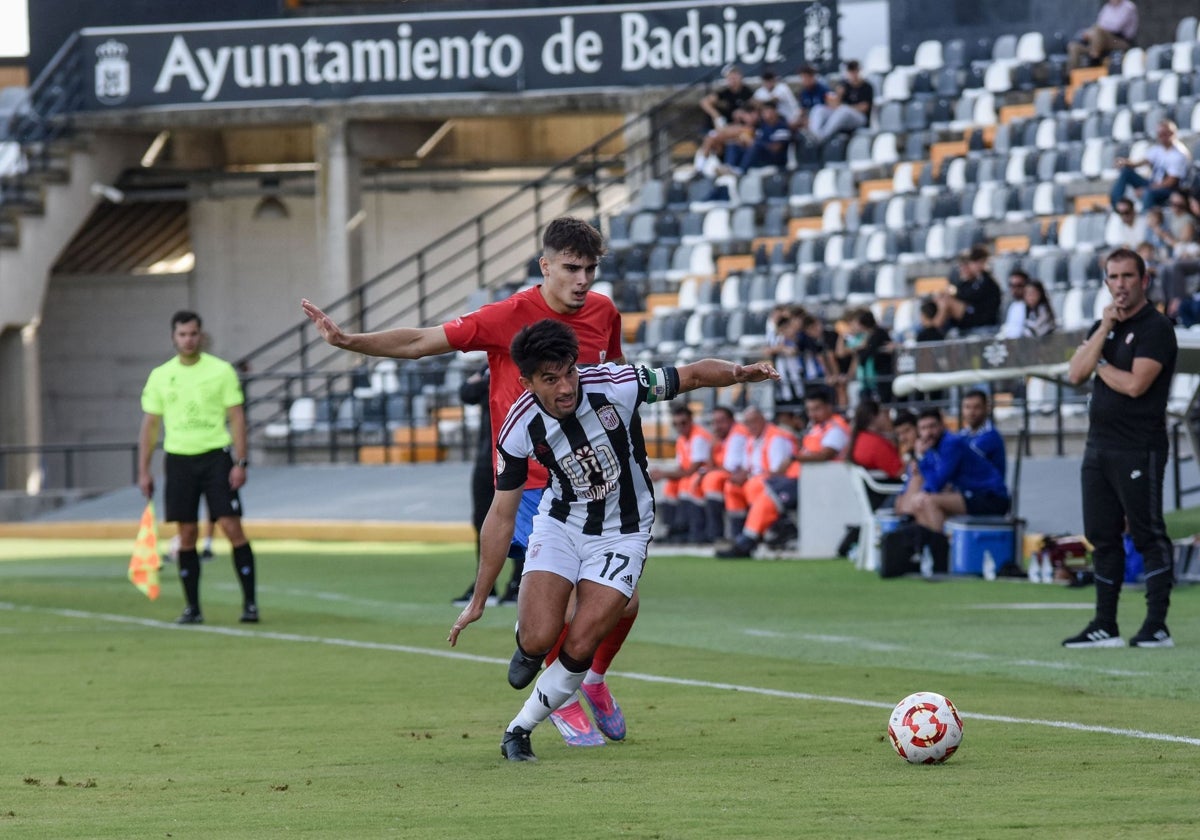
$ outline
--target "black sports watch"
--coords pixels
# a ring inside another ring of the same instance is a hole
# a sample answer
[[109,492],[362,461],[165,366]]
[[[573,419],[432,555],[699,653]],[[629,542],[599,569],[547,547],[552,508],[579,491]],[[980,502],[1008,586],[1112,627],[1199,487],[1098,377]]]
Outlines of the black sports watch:
[[237,461],[235,465],[246,469],[249,465],[249,461],[246,459],[242,459]]

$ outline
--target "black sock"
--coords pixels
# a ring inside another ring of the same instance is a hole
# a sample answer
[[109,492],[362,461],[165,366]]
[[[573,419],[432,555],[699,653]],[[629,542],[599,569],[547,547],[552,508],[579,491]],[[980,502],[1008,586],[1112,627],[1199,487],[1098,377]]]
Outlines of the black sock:
[[247,543],[233,548],[233,565],[243,592],[243,599],[245,606],[256,604],[256,588],[254,556],[250,544]]
[[194,548],[186,550],[178,550],[178,565],[180,577],[188,607],[198,611],[199,607],[198,592],[199,592],[200,562],[197,550]]

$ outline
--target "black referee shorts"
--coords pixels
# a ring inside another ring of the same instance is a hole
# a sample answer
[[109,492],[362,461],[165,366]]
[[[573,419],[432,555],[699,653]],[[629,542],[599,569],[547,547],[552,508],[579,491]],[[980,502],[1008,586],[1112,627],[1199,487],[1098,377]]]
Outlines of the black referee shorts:
[[170,522],[197,522],[199,518],[199,503],[201,496],[205,497],[210,518],[215,520],[225,516],[243,516],[239,494],[230,488],[229,475],[233,465],[231,453],[225,449],[218,449],[197,455],[181,455],[166,453],[164,460],[165,485],[164,498],[165,503],[164,520]]

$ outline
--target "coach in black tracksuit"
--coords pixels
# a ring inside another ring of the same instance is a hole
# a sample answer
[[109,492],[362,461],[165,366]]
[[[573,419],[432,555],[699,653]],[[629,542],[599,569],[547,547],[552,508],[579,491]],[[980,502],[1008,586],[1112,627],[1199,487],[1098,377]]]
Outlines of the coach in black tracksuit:
[[1128,642],[1133,647],[1173,647],[1166,621],[1173,579],[1173,552],[1163,519],[1163,482],[1168,450],[1166,407],[1178,349],[1172,323],[1145,298],[1150,280],[1143,259],[1130,249],[1117,249],[1105,259],[1106,285],[1114,298],[1070,362],[1068,379],[1079,386],[1095,373],[1089,415],[1090,424],[1081,475],[1085,535],[1092,545],[1096,590],[1096,616],[1083,632],[1062,642],[1065,647],[1113,647],[1123,645],[1117,625],[1117,608],[1125,567],[1123,532],[1127,526],[1135,546],[1145,559],[1146,617],[1141,629]]

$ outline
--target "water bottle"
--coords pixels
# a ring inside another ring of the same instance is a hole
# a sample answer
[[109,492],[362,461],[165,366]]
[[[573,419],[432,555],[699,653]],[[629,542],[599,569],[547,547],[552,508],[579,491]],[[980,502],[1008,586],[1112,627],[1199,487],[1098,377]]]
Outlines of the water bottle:
[[1054,579],[1054,571],[1049,552],[1043,552],[1042,559],[1042,563],[1040,573],[1040,582],[1045,583],[1053,583]]
[[985,551],[982,567],[983,578],[988,581],[992,581],[996,580],[996,564],[993,556],[990,550]]
[[1027,574],[1028,581],[1031,583],[1036,583],[1040,582],[1041,568],[1040,564],[1042,552],[1036,552],[1030,556],[1028,563]]

